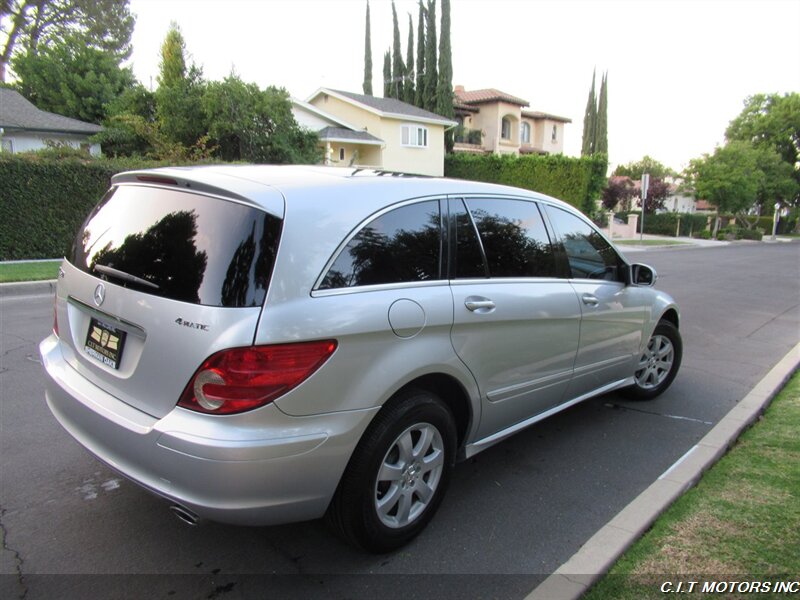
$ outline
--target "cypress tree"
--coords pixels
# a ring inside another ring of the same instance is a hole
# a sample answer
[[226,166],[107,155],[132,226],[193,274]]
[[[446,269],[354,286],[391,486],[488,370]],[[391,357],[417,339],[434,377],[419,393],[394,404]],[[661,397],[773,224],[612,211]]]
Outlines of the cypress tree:
[[427,14],[426,19],[426,45],[423,108],[432,112],[436,111],[436,92],[438,84],[437,61],[437,46],[436,23],[435,0],[428,0]]
[[414,104],[420,108],[424,107],[424,86],[425,64],[426,41],[425,38],[425,9],[421,0],[419,0],[418,32],[417,41],[416,85],[415,96],[415,100]]
[[[441,18],[439,48],[439,67],[437,93],[437,107],[435,113],[452,119],[455,115],[453,104],[452,59],[450,37],[450,0],[441,0]],[[445,132],[445,145],[448,152],[452,151],[453,145],[453,131],[450,129]]]
[[404,88],[403,81],[405,74],[405,67],[403,63],[402,53],[397,15],[394,0],[392,0],[393,26],[393,52],[392,75],[392,97],[401,100],[404,98]]
[[596,125],[596,129],[594,149],[594,153],[600,153],[608,155],[607,109],[607,72],[602,76],[598,105],[598,111]]
[[409,29],[407,49],[407,56],[405,66],[404,95],[403,100],[410,104],[414,104],[415,99],[414,78],[414,48],[413,25],[411,14],[409,12]]
[[372,67],[371,44],[370,17],[370,13],[369,2],[367,1],[366,9],[365,42],[364,76],[363,85],[363,93],[366,95],[372,96],[373,92],[372,85]]
[[584,119],[581,156],[588,156],[594,153],[594,140],[596,128],[596,112],[597,114],[595,91],[595,71],[593,71],[593,75],[591,88],[587,102]]
[[387,50],[384,55],[383,76],[383,94],[384,98],[390,98],[392,93],[391,84],[391,59],[390,52],[391,51]]

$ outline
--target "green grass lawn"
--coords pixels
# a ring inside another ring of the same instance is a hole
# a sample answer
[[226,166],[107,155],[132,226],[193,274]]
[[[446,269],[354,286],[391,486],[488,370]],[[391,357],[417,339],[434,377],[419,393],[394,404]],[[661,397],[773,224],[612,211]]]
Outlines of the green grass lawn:
[[647,239],[643,240],[633,239],[626,239],[624,240],[614,240],[614,243],[618,245],[631,245],[654,246],[661,246],[684,245],[689,243],[677,240],[659,240]]
[[[796,373],[790,382],[775,399],[760,420],[742,435],[730,452],[705,474],[697,486],[680,498],[659,518],[651,529],[619,559],[609,572],[583,597],[590,600],[664,598],[661,587],[667,581],[674,587],[683,582],[682,598],[738,598],[742,597],[775,598],[796,597],[799,584],[791,594],[777,594],[772,591],[748,594],[698,593],[706,582],[757,581],[800,582],[800,421],[800,373]],[[699,581],[692,593],[683,593],[691,581]]]
[[33,281],[53,279],[57,277],[59,266],[62,260],[54,260],[56,261],[36,262],[12,263],[0,264],[0,283],[26,281]]

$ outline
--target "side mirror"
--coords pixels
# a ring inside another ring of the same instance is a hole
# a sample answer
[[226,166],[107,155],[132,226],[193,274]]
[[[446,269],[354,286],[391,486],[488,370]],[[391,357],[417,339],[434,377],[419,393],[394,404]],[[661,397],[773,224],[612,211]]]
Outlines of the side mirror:
[[634,285],[646,287],[652,287],[655,283],[657,279],[657,274],[654,268],[643,264],[634,264],[630,266],[631,272],[631,283]]

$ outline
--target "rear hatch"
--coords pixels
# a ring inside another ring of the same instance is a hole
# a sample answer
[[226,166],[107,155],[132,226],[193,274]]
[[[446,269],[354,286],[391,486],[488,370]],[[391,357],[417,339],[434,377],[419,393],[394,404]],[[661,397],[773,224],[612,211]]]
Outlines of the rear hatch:
[[57,314],[59,333],[65,360],[88,380],[130,405],[160,419],[173,409],[194,372],[208,356],[220,350],[252,344],[272,272],[280,236],[282,220],[249,203],[173,188],[126,184],[113,187],[85,222],[65,263],[58,288]]

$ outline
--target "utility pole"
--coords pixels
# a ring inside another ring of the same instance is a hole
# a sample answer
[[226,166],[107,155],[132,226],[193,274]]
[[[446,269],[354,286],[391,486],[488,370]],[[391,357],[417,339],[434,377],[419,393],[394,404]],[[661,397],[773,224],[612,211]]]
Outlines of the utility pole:
[[641,180],[641,190],[642,208],[641,221],[640,238],[640,242],[643,242],[643,237],[645,217],[645,208],[649,183],[650,175],[647,173],[643,173]]

